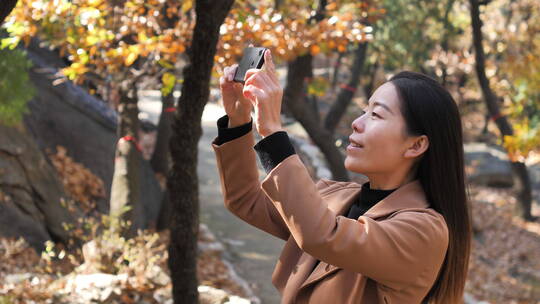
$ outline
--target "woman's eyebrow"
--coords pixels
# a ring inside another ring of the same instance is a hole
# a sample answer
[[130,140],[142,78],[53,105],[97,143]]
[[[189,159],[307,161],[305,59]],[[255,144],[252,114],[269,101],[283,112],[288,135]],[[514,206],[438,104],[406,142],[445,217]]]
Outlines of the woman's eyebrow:
[[390,108],[386,105],[380,102],[376,101],[374,101],[373,104],[374,106],[378,105],[382,107],[386,110],[392,114],[394,114]]

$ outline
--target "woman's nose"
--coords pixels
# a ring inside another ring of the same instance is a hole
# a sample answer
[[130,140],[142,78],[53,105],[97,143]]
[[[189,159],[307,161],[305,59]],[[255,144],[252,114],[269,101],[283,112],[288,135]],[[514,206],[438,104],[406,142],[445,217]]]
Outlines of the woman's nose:
[[362,119],[363,115],[361,116],[360,116],[354,120],[353,121],[351,125],[352,129],[358,133],[359,133],[363,132],[364,128],[364,123]]

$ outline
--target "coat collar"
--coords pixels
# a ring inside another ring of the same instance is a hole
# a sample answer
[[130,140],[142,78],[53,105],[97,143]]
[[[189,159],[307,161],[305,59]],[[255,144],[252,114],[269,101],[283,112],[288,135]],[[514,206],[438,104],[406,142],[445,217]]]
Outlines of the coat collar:
[[[429,206],[422,186],[419,180],[417,179],[401,186],[389,195],[369,209],[364,215],[373,219],[386,216],[399,210],[413,208],[428,208]],[[328,204],[330,209],[331,209],[338,215],[344,215],[360,194],[362,185],[368,182],[366,181],[359,186],[357,183],[348,183],[358,185],[352,188],[348,185],[344,187],[346,192],[341,195],[328,195],[327,199],[330,200]]]
[[[384,199],[380,201],[367,211],[364,215],[373,219],[384,217],[402,209],[419,208],[429,208],[420,180],[416,179],[398,188]],[[346,213],[360,194],[363,183],[359,185],[360,184],[352,182],[346,184],[336,190],[323,195],[328,200],[328,207],[335,212],[336,215],[346,215]],[[301,272],[307,273],[307,277],[300,287],[303,288],[316,282],[340,269],[332,265],[329,271],[322,268],[322,262],[310,273],[316,259],[309,255],[304,253],[301,259],[306,259],[300,264],[304,265]]]

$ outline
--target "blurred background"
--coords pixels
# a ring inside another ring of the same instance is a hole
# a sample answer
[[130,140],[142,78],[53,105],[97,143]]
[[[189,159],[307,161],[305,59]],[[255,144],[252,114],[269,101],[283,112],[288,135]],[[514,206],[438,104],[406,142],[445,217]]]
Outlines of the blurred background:
[[[370,1],[294,0],[0,0],[0,50],[0,303],[280,303],[279,293],[271,283],[272,272],[284,243],[235,218],[224,206],[212,143],[217,134],[216,120],[225,114],[220,102],[219,79],[225,67],[238,62],[246,46],[261,46],[270,48],[284,92],[281,120],[312,177],[361,182],[363,177],[347,171],[343,163],[352,121],[360,115],[374,89],[401,70],[412,70],[433,76],[451,92],[462,114],[467,180],[473,216],[474,239],[465,297],[465,303],[540,303],[540,28],[540,0],[374,0]],[[260,166],[260,180],[266,175]]]

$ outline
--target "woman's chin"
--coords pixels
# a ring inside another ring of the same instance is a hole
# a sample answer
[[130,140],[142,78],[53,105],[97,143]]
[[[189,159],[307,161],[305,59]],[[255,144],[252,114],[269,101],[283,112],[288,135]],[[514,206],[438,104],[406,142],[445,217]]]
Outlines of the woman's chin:
[[347,156],[344,161],[344,167],[349,171],[353,172],[357,172],[359,168],[358,169],[358,164],[357,164],[348,156]]
[[358,159],[353,158],[349,156],[347,156],[344,161],[344,166],[348,171],[360,174],[366,175],[366,171],[367,173],[368,171],[366,167],[363,163],[358,161]]

